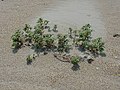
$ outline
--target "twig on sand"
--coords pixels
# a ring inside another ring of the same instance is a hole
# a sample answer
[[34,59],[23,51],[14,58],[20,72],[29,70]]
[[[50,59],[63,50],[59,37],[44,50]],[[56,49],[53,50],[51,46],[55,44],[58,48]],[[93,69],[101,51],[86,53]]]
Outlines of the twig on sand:
[[70,60],[70,56],[69,55],[65,55],[57,54],[54,53],[54,55],[53,53],[54,57],[60,61],[65,62],[70,62],[68,63],[72,62]]

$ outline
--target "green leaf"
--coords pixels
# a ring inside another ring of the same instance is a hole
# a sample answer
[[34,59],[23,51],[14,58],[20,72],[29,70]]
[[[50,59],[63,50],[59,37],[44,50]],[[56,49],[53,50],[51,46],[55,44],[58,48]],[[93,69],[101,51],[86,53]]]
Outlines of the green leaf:
[[72,64],[78,64],[80,60],[81,59],[77,56],[72,56],[71,61]]

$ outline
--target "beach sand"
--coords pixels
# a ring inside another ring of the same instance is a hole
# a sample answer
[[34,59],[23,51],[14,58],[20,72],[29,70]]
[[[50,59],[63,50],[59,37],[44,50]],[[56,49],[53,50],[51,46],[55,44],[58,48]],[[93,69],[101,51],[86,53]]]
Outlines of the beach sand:
[[[0,90],[120,90],[120,38],[114,38],[113,35],[120,32],[120,24],[119,26],[120,21],[119,16],[120,18],[120,0],[80,0],[82,3],[76,3],[80,1],[76,0],[73,4],[76,4],[76,7],[70,8],[73,5],[67,1],[72,1],[70,0],[5,0],[0,2]],[[30,65],[26,65],[26,56],[31,53],[29,47],[25,47],[21,49],[16,53],[13,53],[11,47],[12,42],[11,40],[11,36],[16,30],[21,28],[27,23],[34,24],[38,17],[43,17],[49,20],[54,24],[60,24],[60,28],[65,27],[61,32],[65,33],[64,30],[70,26],[74,27],[74,28],[83,26],[84,24],[88,23],[92,24],[93,28],[97,31],[93,34],[98,36],[102,36],[105,42],[106,50],[106,57],[102,57],[96,58],[92,65],[85,62],[80,63],[80,70],[75,71],[71,70],[72,64],[59,61],[52,56],[54,55],[48,54],[47,56],[43,56],[37,57],[35,61]],[[65,16],[69,14],[76,15],[72,18]],[[76,10],[78,6],[78,10],[73,12],[77,14],[72,14],[70,11]],[[78,15],[80,20],[76,20]],[[59,17],[59,14],[64,15]],[[87,5],[91,3],[93,5]],[[65,12],[70,12],[66,14]],[[59,11],[63,9],[63,11]],[[78,11],[81,10],[81,12]]]

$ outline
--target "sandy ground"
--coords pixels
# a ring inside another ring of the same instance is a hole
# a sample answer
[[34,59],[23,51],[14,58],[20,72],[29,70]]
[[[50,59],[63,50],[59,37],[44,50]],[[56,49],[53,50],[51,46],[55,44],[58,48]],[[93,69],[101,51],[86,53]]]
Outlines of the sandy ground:
[[[11,35],[18,29],[24,26],[25,23],[30,23],[39,16],[44,16],[43,13],[47,13],[44,11],[50,10],[47,8],[54,8],[52,7],[60,4],[55,4],[59,1],[57,0],[3,0],[5,1],[0,1],[0,90],[120,90],[120,38],[112,38],[113,34],[118,33],[120,33],[120,24],[119,26],[120,21],[119,16],[120,18],[120,1],[118,0],[91,0],[94,1],[92,2],[97,1],[94,5],[100,13],[101,14],[101,20],[102,20],[105,27],[104,29],[106,33],[106,37],[104,39],[106,42],[106,57],[101,57],[96,59],[92,64],[88,64],[87,62],[84,62],[80,64],[80,70],[76,71],[71,70],[72,65],[68,63],[61,62],[55,59],[54,59],[52,55],[42,56],[38,58],[34,61],[32,65],[26,65],[26,56],[30,53],[30,49],[28,48],[23,48],[18,51],[18,53],[14,54],[11,49],[11,45],[12,43],[10,40]],[[90,0],[85,0],[82,2],[88,1]],[[99,21],[100,19],[94,19]],[[86,14],[89,16],[91,15]],[[63,1],[65,0],[60,0]]]

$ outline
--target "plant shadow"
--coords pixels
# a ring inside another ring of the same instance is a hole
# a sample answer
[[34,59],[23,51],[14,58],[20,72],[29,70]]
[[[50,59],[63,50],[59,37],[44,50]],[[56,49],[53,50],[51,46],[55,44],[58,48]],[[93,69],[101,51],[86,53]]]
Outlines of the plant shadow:
[[32,61],[27,61],[27,65],[31,65],[32,63]]
[[91,59],[89,59],[86,61],[90,64],[93,64],[91,63],[95,60]]
[[44,53],[42,54],[46,55],[51,52],[56,52],[57,51],[56,47],[46,48],[47,47],[37,48],[34,46],[32,46],[31,49],[33,49],[36,54],[39,55],[40,53]]
[[79,50],[77,51],[84,52],[85,52],[85,49],[81,47],[76,48]]
[[36,46],[32,46],[31,49],[34,50],[34,51],[38,56],[39,54],[44,52],[44,48],[37,48]]
[[108,56],[104,53],[100,53],[100,54],[101,57],[105,57]]
[[95,53],[91,52],[92,56],[95,58],[100,57],[98,56],[105,57],[106,57],[106,54],[104,53]]
[[19,48],[16,48],[12,49],[12,51],[14,54],[18,52]]
[[80,65],[78,64],[73,64],[72,68],[70,68],[74,71],[80,70]]

